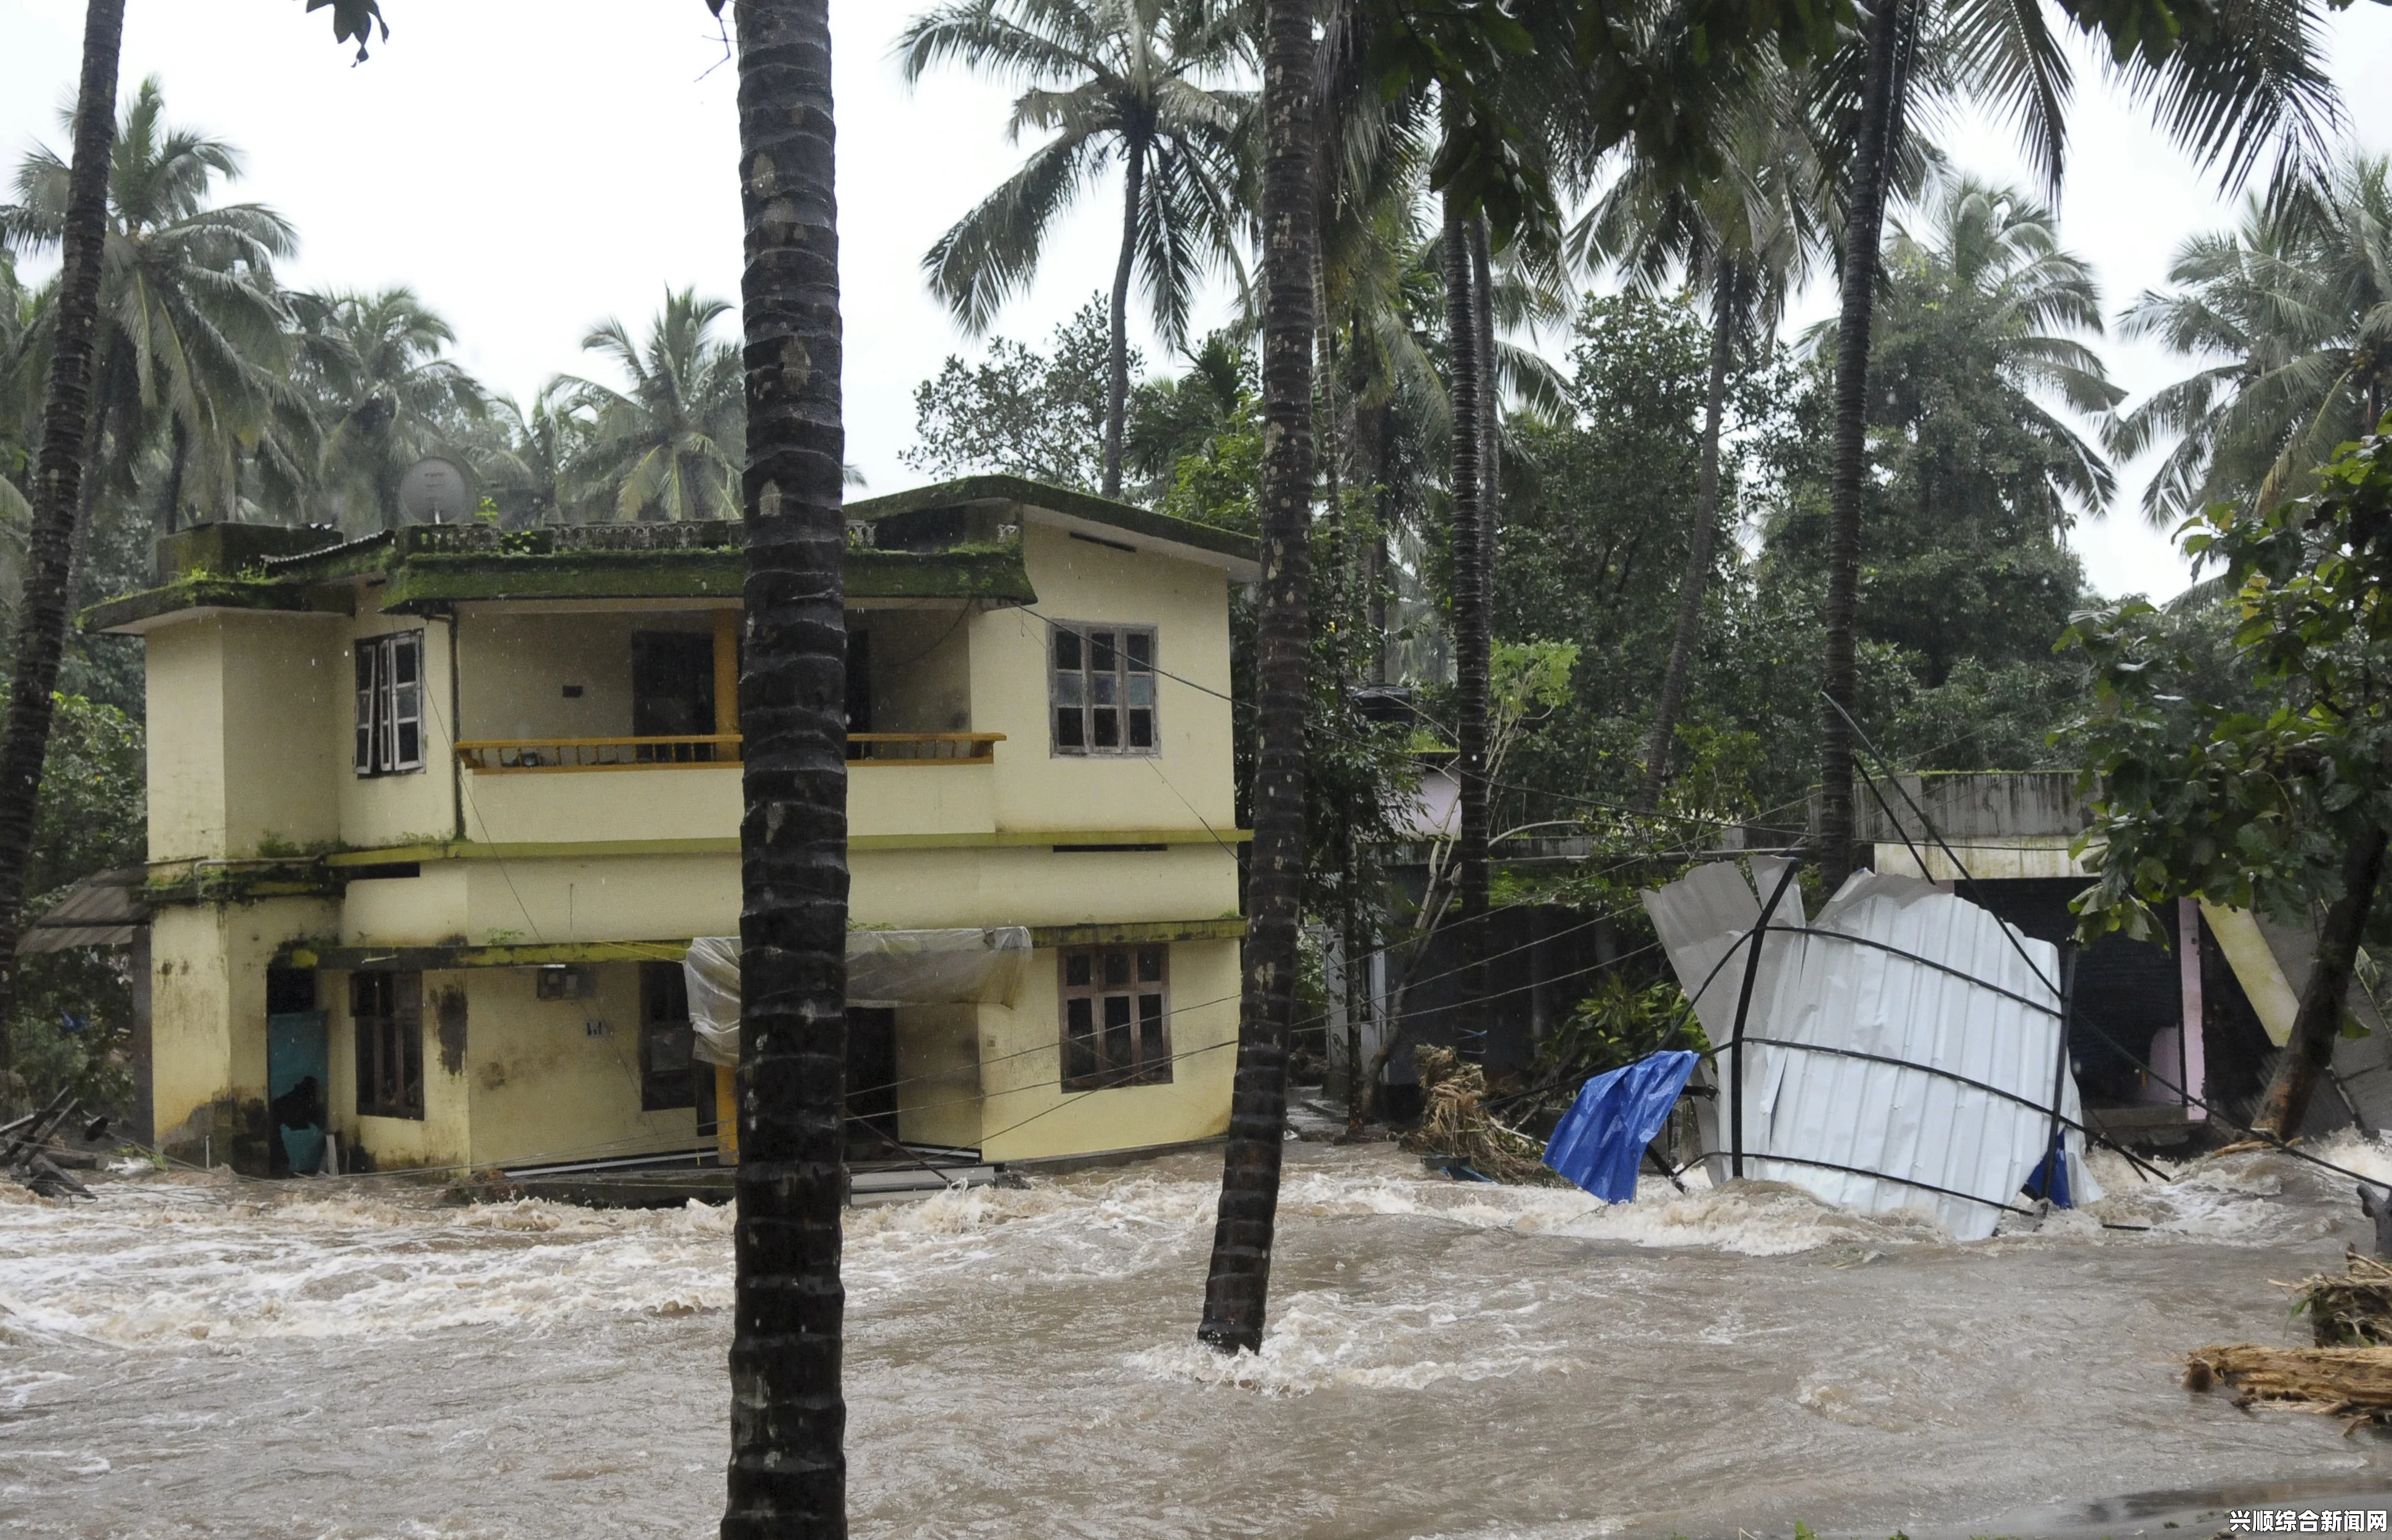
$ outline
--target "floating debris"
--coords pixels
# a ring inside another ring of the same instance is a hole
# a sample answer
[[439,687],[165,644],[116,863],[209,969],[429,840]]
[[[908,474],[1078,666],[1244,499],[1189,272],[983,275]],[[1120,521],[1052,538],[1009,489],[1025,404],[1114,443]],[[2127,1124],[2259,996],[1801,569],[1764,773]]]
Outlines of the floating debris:
[[2294,1314],[2307,1314],[2310,1318],[2313,1339],[2318,1347],[2392,1347],[2392,1267],[2346,1249],[2345,1275],[2316,1275],[2294,1287],[2299,1290]]
[[1401,1141],[1404,1148],[1442,1158],[1447,1174],[1466,1180],[1465,1172],[1484,1180],[1523,1184],[1557,1185],[1564,1180],[1542,1164],[1540,1143],[1495,1120],[1486,1108],[1487,1086],[1482,1067],[1462,1060],[1452,1049],[1423,1044],[1415,1049],[1415,1064],[1424,1100],[1422,1124]]
[[2236,1391],[2235,1405],[2267,1404],[2349,1418],[2346,1434],[2364,1423],[2392,1424],[2392,1346],[2294,1349],[2237,1344],[2207,1346],[2188,1356],[2184,1383],[2188,1390],[2207,1391],[2222,1385]]

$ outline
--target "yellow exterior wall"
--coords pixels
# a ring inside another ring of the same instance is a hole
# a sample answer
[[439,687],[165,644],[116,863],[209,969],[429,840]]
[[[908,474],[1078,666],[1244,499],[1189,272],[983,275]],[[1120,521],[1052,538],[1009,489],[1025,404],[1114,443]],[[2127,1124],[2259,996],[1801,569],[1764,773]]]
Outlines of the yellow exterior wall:
[[[603,964],[595,969],[599,992],[592,1000],[540,1001],[534,969],[475,969],[470,976],[471,1023],[466,1058],[472,1109],[472,1158],[478,1164],[598,1158],[690,1146],[696,1140],[696,1110],[688,1107],[642,1112],[638,965]],[[590,1037],[585,1023],[604,1022],[604,1035]]]
[[337,695],[346,700],[346,654],[338,616],[223,613],[153,630],[146,637],[150,857],[157,861],[240,858],[324,845],[338,835],[337,766],[315,727]]
[[902,1007],[895,1013],[900,1137],[910,1142],[954,1147],[978,1147],[982,1134],[980,1021],[983,1007],[968,1004]]
[[[971,622],[972,691],[976,729],[1008,733],[995,757],[997,816],[1001,827],[1045,830],[1131,830],[1210,825],[1226,833],[1234,827],[1233,746],[1226,574],[1213,567],[1070,539],[1064,532],[1034,524],[1024,527],[1025,561],[1039,599],[1036,616],[1022,609],[990,610]],[[1158,667],[1179,678],[1158,677],[1159,754],[1151,757],[1059,756],[1049,750],[1047,620],[1154,626]]]
[[467,838],[479,844],[578,843],[598,840],[665,840],[736,837],[743,803],[741,770],[735,766],[667,765],[618,770],[464,773],[462,788]]
[[[631,639],[635,630],[711,634],[710,611],[677,609],[538,611],[499,610],[467,607],[460,621],[462,738],[473,739],[627,736],[632,734]],[[580,697],[567,700],[562,692],[566,685],[580,686]]]
[[[241,1160],[263,1169],[266,1083],[266,978],[267,964],[283,943],[323,933],[332,923],[331,905],[322,899],[280,899],[233,905],[174,906],[159,909],[152,921],[151,1039],[152,1114],[161,1146],[178,1158],[198,1159],[211,1139],[213,1158],[220,1164]],[[258,1142],[254,1152],[239,1147],[240,1140]]]
[[1219,1135],[1227,1132],[1238,1025],[1240,976],[1238,943],[1228,941],[1174,944],[1170,957],[1170,1032],[1175,1061],[1172,1083],[1075,1093],[1062,1091],[1057,953],[1044,949],[1034,952],[1021,997],[1012,1008],[982,1007],[982,1078],[986,1095],[979,1146],[989,1160],[1022,1159],[1145,1147]]
[[1174,921],[1235,916],[1238,902],[1235,857],[1230,848],[1209,845],[1176,845],[1161,851],[1111,851],[1057,854],[1047,846],[954,850],[857,851],[851,854],[851,911],[855,922],[909,928]]

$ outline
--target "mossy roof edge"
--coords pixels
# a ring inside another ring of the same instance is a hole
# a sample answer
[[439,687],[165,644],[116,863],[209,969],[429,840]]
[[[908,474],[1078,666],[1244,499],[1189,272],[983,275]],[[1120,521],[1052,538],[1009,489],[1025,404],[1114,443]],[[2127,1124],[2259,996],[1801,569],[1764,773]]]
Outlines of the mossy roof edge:
[[158,588],[125,595],[87,607],[75,617],[78,628],[86,633],[107,632],[181,611],[207,609],[233,609],[269,612],[304,612],[309,608],[302,585],[276,580],[197,575]]
[[1001,501],[1039,508],[1129,532],[1249,562],[1260,562],[1260,541],[1239,532],[1179,518],[1111,499],[1009,474],[974,475],[846,505],[846,517],[868,522],[897,514],[976,502]]

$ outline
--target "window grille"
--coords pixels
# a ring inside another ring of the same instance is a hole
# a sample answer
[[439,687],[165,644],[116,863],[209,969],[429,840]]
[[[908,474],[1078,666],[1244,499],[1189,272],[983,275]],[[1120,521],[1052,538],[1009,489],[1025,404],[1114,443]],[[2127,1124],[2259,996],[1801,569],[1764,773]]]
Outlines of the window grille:
[[1060,954],[1063,1031],[1063,1086],[1070,1091],[1169,1082],[1173,1080],[1167,995],[1167,946],[1069,949]]
[[366,776],[418,771],[424,768],[422,720],[422,631],[413,630],[358,641],[355,649],[357,692],[355,773]]
[[1062,755],[1152,755],[1160,753],[1156,702],[1156,634],[1153,628],[1072,624],[1054,626],[1050,632],[1050,694],[1053,753]]

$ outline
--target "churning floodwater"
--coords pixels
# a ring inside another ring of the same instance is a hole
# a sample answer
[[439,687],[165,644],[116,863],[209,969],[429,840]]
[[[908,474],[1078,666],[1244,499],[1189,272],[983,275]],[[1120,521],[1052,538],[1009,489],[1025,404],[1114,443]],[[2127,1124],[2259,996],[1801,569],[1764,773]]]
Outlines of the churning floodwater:
[[[1575,1192],[1453,1184],[1386,1146],[1291,1145],[1267,1352],[1228,1364],[1193,1346],[1218,1156],[1190,1155],[851,1213],[847,1229],[851,1501],[858,1536],[1268,1536],[1306,1540],[1570,1540],[1586,1535],[1789,1534],[1798,1519],[1828,1534],[2159,1534],[2167,1519],[2205,1538],[2229,1503],[2384,1508],[2392,1495],[2392,1437],[2178,1389],[2178,1355],[2214,1340],[2306,1341],[2277,1281],[2332,1267],[2362,1228],[2346,1184],[2276,1155],[2230,1156],[2160,1186],[2101,1157],[2102,1205],[1961,1247],[1922,1219],[1852,1217],[1783,1186],[1676,1194],[1660,1182],[1615,1209]],[[726,1445],[731,1223],[726,1210],[602,1213],[539,1203],[443,1209],[419,1188],[375,1179],[258,1184],[196,1176],[112,1181],[96,1204],[0,1203],[0,1534],[291,1540],[711,1535]],[[2392,1178],[2392,1153],[2344,1140],[2334,1157]]]

